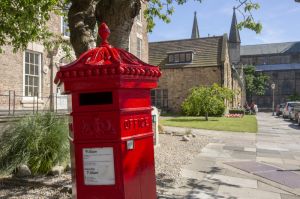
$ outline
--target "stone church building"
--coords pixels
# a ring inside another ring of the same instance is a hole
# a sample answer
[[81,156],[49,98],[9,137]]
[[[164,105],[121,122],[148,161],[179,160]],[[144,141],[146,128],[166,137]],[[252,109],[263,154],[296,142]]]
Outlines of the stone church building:
[[236,107],[241,104],[244,97],[243,92],[243,82],[239,71],[232,64],[232,60],[236,57],[231,57],[230,52],[235,49],[238,45],[235,45],[236,39],[240,37],[237,34],[236,19],[233,19],[232,26],[236,28],[236,30],[230,30],[229,41],[226,33],[220,36],[206,37],[200,37],[197,21],[196,13],[195,12],[191,38],[187,39],[167,41],[153,42],[149,42],[149,63],[153,65],[158,65],[162,72],[162,76],[159,81],[159,85],[158,89],[152,91],[152,104],[165,111],[176,112],[181,112],[181,104],[188,95],[191,88],[203,85],[209,86],[215,83],[235,91],[235,97],[227,103],[227,107]]
[[[59,49],[53,56],[42,44],[36,43],[30,43],[25,51],[19,51],[13,54],[11,46],[4,46],[1,48],[5,51],[0,56],[0,115],[12,114],[16,112],[40,110],[48,110],[52,102],[55,109],[67,109],[67,101],[66,96],[60,95],[60,91],[53,83],[54,77],[59,66],[66,64],[64,57],[64,53],[62,49]],[[142,8],[140,14],[136,18],[130,34],[128,50],[129,51],[144,61],[148,63],[148,42],[146,21],[142,15],[143,11],[146,7],[146,3],[142,0]],[[62,17],[52,14],[48,26],[52,33],[61,34],[62,38],[68,40],[69,38],[68,25]]]
[[[270,85],[275,82],[274,97],[274,101],[275,105],[281,103],[288,101],[289,96],[296,94],[300,96],[300,42],[295,42],[273,43],[267,44],[247,45],[241,46],[241,41],[238,29],[233,25],[231,27],[229,40],[230,50],[232,64],[241,69],[250,65],[254,65],[256,68],[256,72],[263,73],[269,76],[269,82],[264,95],[260,96],[253,96],[251,100],[247,96],[248,104],[252,101],[256,103],[261,110],[272,110],[273,92]],[[233,24],[236,24],[236,18],[234,12],[233,20]]]
[[256,102],[260,108],[268,110],[272,109],[273,92],[271,88],[271,84],[275,82],[274,97],[274,101],[275,105],[288,101],[289,96],[296,94],[300,96],[300,42],[286,42],[284,43],[263,44],[255,45],[251,45],[241,46],[241,57],[240,57],[242,65],[252,65],[256,66],[256,71],[261,72],[269,76],[269,83],[263,96],[253,96],[252,100]]

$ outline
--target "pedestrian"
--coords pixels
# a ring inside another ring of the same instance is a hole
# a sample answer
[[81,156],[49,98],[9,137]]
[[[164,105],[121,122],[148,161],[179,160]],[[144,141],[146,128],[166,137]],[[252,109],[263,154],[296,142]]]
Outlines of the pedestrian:
[[254,103],[253,109],[254,107],[254,113],[257,114],[258,112],[258,108],[257,104]]

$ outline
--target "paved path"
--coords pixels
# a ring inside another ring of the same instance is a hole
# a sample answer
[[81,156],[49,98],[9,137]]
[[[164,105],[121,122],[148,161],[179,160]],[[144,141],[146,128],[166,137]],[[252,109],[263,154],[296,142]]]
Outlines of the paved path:
[[[270,114],[262,113],[257,115],[259,130],[258,134],[244,133],[234,133],[217,131],[199,130],[193,130],[193,133],[211,136],[212,140],[199,154],[193,161],[182,169],[182,176],[186,179],[186,183],[172,189],[166,189],[161,199],[165,198],[220,199],[300,199],[300,130],[298,126],[287,120],[270,116]],[[166,127],[166,131],[180,131],[184,132],[184,128]]]

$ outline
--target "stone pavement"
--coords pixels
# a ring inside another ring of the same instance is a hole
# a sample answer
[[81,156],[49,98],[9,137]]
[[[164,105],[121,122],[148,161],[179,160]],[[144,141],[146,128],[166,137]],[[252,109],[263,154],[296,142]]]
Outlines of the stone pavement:
[[[185,183],[181,186],[165,189],[159,198],[164,199],[178,198],[201,199],[300,199],[300,128],[295,124],[281,118],[272,117],[269,113],[259,113],[257,116],[259,129],[257,134],[247,133],[236,133],[193,129],[193,133],[201,135],[211,136],[212,140],[199,154],[191,163],[182,168],[181,174],[185,179]],[[165,127],[166,131],[179,131],[184,132],[185,128]]]

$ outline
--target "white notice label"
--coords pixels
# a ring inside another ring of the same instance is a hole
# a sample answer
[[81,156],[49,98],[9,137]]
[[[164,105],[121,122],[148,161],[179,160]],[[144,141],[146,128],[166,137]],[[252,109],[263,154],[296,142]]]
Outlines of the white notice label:
[[113,185],[115,184],[115,180],[114,163],[113,148],[111,147],[105,147],[103,148],[84,148],[83,151],[84,181],[85,185]]

